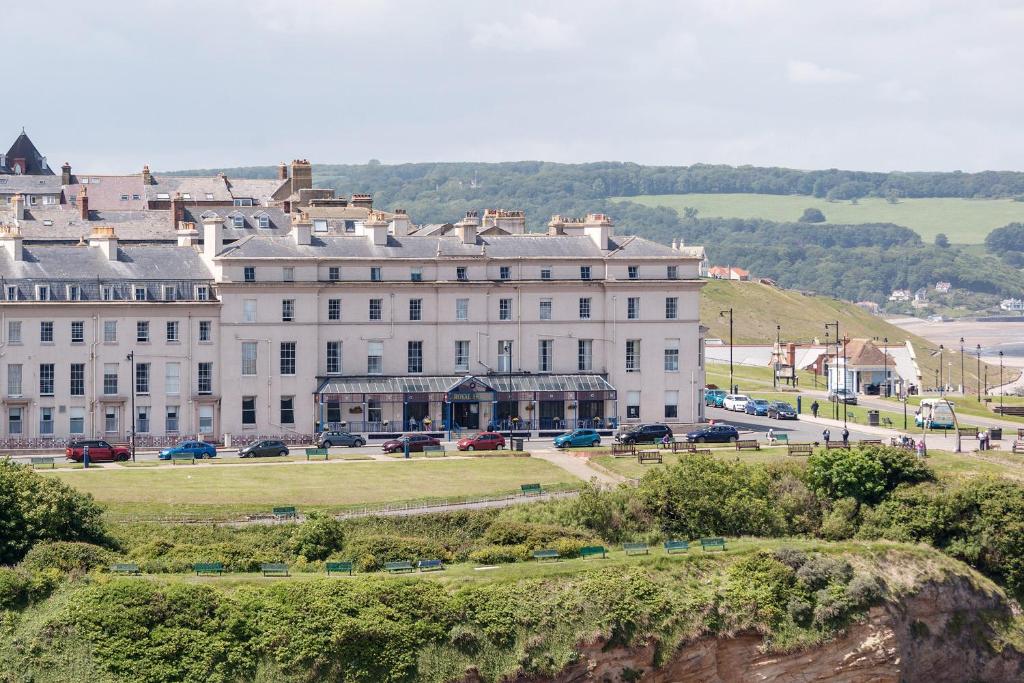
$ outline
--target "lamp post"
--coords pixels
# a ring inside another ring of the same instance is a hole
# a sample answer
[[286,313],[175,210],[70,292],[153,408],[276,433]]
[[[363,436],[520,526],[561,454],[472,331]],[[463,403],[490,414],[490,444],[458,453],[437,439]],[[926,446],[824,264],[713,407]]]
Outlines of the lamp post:
[[[847,346],[849,339],[845,335],[843,338],[843,369],[844,375],[843,379],[844,388],[846,388],[848,375],[847,364]],[[846,428],[847,422],[847,415],[848,405],[847,398],[844,394],[843,409],[843,417],[844,429]]]
[[962,336],[960,339],[960,349],[961,371],[961,394],[964,395],[966,394],[966,385],[964,371],[965,366],[964,365],[964,353],[965,349],[964,345],[965,341]]
[[[505,342],[504,349],[507,360],[508,381],[509,399],[509,409],[507,418],[509,426],[509,431],[510,447],[511,449],[511,440],[513,436],[512,428],[513,398],[512,375],[512,346],[511,342]],[[577,413],[578,415],[578,406]]]
[[728,393],[734,393],[733,357],[734,343],[733,333],[734,329],[733,325],[734,321],[733,312],[733,308],[726,310],[720,311],[720,318],[728,314],[729,320],[729,384]]
[[781,326],[777,324],[777,337],[774,356],[773,371],[773,388],[777,389],[777,380],[779,368],[780,338]]
[[890,393],[889,390],[889,381],[887,365],[887,345],[888,341],[887,337],[883,337],[883,388],[883,397],[888,398]]
[[1000,400],[1000,415],[1004,414],[1003,413],[1003,398],[1005,391],[1003,384],[1003,352],[1001,349],[998,353],[999,358],[1000,370],[999,384]]
[[981,344],[976,344],[977,368],[977,388],[978,402],[980,403],[982,399],[982,378],[980,354],[981,352]]
[[136,460],[136,409],[135,405],[136,395],[136,382],[134,356],[134,351],[127,353],[126,359],[130,361],[131,372],[130,373],[131,399],[131,419],[130,448],[133,464]]
[[939,390],[940,397],[944,396],[944,391],[942,371],[944,345],[940,344],[939,349],[938,377],[937,381]]
[[[828,345],[829,329],[835,327],[835,360],[833,374],[835,378],[835,385],[832,390],[837,400],[832,402],[833,406],[833,419],[838,419],[838,402],[839,398],[838,393],[838,367],[839,345],[840,338],[839,333],[839,321],[831,323],[825,323],[826,335],[826,348]],[[843,388],[846,388],[845,375],[846,369],[844,360],[844,377]],[[826,373],[826,382],[828,386],[828,377]]]

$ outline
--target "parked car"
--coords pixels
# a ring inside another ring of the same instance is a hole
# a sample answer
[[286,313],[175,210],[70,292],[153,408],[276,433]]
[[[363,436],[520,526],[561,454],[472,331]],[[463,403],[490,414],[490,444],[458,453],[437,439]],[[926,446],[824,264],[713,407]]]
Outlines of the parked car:
[[758,416],[763,415],[768,416],[769,402],[764,399],[751,399],[746,402],[744,409],[744,412],[748,414]]
[[211,444],[200,441],[185,441],[165,449],[161,450],[158,456],[159,460],[170,460],[174,454],[190,454],[196,459],[217,457],[216,448]]
[[704,396],[706,406],[711,407],[723,407],[723,402],[727,394],[726,390],[714,389],[707,389]]
[[358,435],[354,435],[347,432],[335,431],[324,431],[317,435],[316,444],[318,448],[328,448],[338,446],[359,447],[364,446],[366,442],[364,438]]
[[714,442],[723,443],[730,443],[739,440],[739,434],[737,429],[729,425],[711,425],[706,427],[686,433],[686,438],[688,442],[702,443],[710,443]]
[[243,458],[250,457],[262,457],[285,456],[289,455],[289,449],[283,441],[277,440],[262,440],[238,449],[238,455]]
[[601,442],[601,436],[593,429],[577,429],[570,432],[554,437],[554,444],[556,448],[579,447],[599,446]]
[[767,417],[774,419],[789,419],[796,420],[798,415],[794,407],[788,403],[780,401],[770,403],[768,410]]
[[482,432],[474,437],[461,438],[457,443],[457,449],[461,451],[486,450],[497,450],[505,447],[505,439],[502,435],[495,432]]
[[853,390],[846,388],[839,388],[830,391],[828,394],[828,400],[832,402],[844,403],[851,405],[857,405],[857,395]]
[[618,442],[625,444],[648,443],[658,443],[667,435],[672,437],[672,430],[666,424],[651,423],[653,424],[642,424],[619,433],[615,437]]
[[727,394],[723,401],[723,409],[739,412],[743,412],[749,399],[746,395],[738,394]]
[[406,434],[398,438],[386,441],[382,444],[382,448],[385,453],[404,452],[406,442],[408,442],[410,452],[422,452],[425,446],[441,446],[440,440],[425,434],[413,433],[415,434]]
[[119,446],[114,446],[103,440],[81,440],[69,442],[65,454],[67,459],[77,462],[82,462],[85,445],[89,447],[90,462],[128,461],[132,455],[127,447]]

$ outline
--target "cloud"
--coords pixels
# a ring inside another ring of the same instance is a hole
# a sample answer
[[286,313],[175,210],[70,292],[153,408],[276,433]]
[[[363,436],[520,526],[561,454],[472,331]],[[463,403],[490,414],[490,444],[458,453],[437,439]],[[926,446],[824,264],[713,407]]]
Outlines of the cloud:
[[474,47],[486,49],[499,49],[518,52],[551,51],[558,51],[578,46],[580,39],[575,27],[554,17],[537,15],[531,12],[526,12],[513,22],[497,21],[478,24],[472,27],[471,43]]
[[787,77],[790,82],[803,85],[827,85],[851,82],[859,80],[860,76],[856,74],[828,67],[824,67],[808,61],[790,60],[787,65]]
[[916,88],[908,86],[898,80],[888,80],[879,84],[878,89],[878,93],[883,99],[898,103],[907,104],[918,102],[924,99],[923,92]]

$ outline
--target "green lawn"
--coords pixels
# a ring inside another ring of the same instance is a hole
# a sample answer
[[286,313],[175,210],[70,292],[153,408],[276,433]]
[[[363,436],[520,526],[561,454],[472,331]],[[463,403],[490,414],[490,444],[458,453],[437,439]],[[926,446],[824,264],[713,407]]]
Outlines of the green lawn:
[[953,243],[981,244],[989,232],[1010,222],[1024,221],[1024,203],[1003,199],[913,198],[892,205],[882,198],[863,198],[853,205],[850,201],[832,202],[808,196],[753,194],[709,194],[653,195],[613,198],[613,200],[630,201],[649,206],[667,206],[681,212],[684,207],[696,207],[702,217],[762,218],[775,221],[796,222],[806,208],[819,208],[830,222],[849,224],[872,223],[893,223],[914,229],[927,242],[933,242],[937,233],[945,233]]
[[218,518],[270,511],[273,506],[296,505],[301,512],[313,510],[338,511],[355,506],[407,501],[453,500],[518,492],[522,483],[541,483],[545,489],[570,488],[579,482],[572,475],[547,462],[530,458],[482,458],[469,460],[414,460],[408,461],[294,465],[144,468],[92,472],[57,470],[47,476],[55,476],[104,502],[114,518]]

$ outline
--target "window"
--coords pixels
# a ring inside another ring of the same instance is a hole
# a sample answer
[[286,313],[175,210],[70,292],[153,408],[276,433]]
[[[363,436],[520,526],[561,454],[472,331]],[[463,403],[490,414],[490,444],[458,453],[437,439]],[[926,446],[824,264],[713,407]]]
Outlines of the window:
[[40,407],[40,420],[39,431],[41,436],[53,435],[54,431],[53,408],[49,407]]
[[84,343],[85,339],[84,328],[84,321],[71,321],[71,343]]
[[539,320],[552,320],[552,299],[548,298],[540,299],[539,308]]
[[179,342],[179,321],[166,321],[166,341],[170,343]]
[[212,342],[212,321],[207,320],[199,321],[199,342]]
[[282,309],[281,318],[283,322],[290,322],[294,320],[294,299],[284,299],[282,302]]
[[68,285],[67,290],[67,299],[70,301],[77,301],[81,300],[81,291],[79,286],[75,285]]
[[146,406],[137,406],[136,411],[136,431],[139,433],[148,433],[150,430],[150,407]]
[[135,286],[133,292],[135,300],[139,301],[143,301],[147,299],[147,290],[145,286]]
[[165,366],[165,394],[174,396],[180,394],[180,377],[181,367],[179,362],[168,362]]
[[512,319],[512,298],[501,298],[499,301],[499,320],[507,321]]
[[507,280],[511,278],[511,268],[508,266],[500,266],[499,271],[499,276],[501,280]]
[[578,342],[578,371],[583,372],[587,372],[592,371],[593,340],[585,339],[580,339]]
[[[133,193],[132,196],[132,200],[133,200],[137,201],[141,199],[141,195],[137,193]],[[207,194],[207,199],[213,199],[213,197],[211,194]]]
[[420,321],[422,312],[422,299],[410,299],[409,304],[409,321]]
[[458,372],[468,372],[470,359],[470,340],[455,340],[455,356],[454,369]]
[[54,339],[54,325],[52,321],[40,321],[40,343],[53,343]]
[[583,297],[579,299],[579,318],[582,320],[588,320],[591,316],[591,298],[587,297]]
[[553,340],[549,339],[542,339],[538,341],[538,372],[552,372]]
[[468,281],[468,273],[466,267],[461,266],[456,268],[456,279],[459,281]]
[[337,321],[341,320],[341,299],[329,299],[328,304],[328,319],[332,321]]
[[667,419],[674,419],[678,417],[678,396],[679,392],[676,390],[666,390],[664,394],[664,417]]
[[110,285],[101,286],[101,299],[105,301],[109,301],[114,299],[114,294],[113,289]]
[[8,433],[11,435],[19,435],[23,433],[22,422],[22,408],[13,408],[13,407],[8,410]]
[[328,272],[328,279],[331,281],[340,281],[340,267],[329,267]]
[[176,290],[174,286],[165,285],[162,289],[162,297],[164,301],[172,301],[176,300]]
[[409,341],[407,344],[407,371],[410,373],[422,373],[423,369],[423,341]]
[[179,431],[179,406],[167,406],[165,413],[165,431],[169,433],[175,433]]
[[678,297],[667,297],[665,301],[665,315],[666,319],[677,319],[678,307]]
[[328,221],[325,219],[314,219],[313,224],[313,231],[319,233],[328,231]]
[[137,394],[150,394],[150,363],[136,363],[135,368],[135,390]]
[[543,280],[552,280],[552,269],[549,267],[545,267],[540,269],[540,278]]
[[8,321],[8,344],[22,344],[22,325],[21,321]]
[[380,423],[382,420],[382,408],[379,401],[373,400],[367,400],[367,418],[370,423]]
[[627,269],[628,271],[628,279],[633,280],[639,279],[639,266],[635,265],[629,265]]
[[513,342],[510,340],[498,340],[498,372],[510,372],[512,367],[512,360]]
[[422,281],[422,268],[412,268],[410,272],[410,277],[411,281],[417,282]]
[[85,363],[72,363],[70,366],[70,396],[85,396]]
[[214,414],[214,407],[210,405],[199,405],[199,425],[198,434],[213,434]]
[[370,281],[382,281],[382,273],[380,267],[370,267]]
[[383,300],[379,298],[369,299],[369,320],[382,320],[382,304]]
[[244,268],[244,282],[255,282],[256,280],[255,271],[254,267],[249,266]]
[[104,395],[116,395],[118,392],[118,363],[104,363],[103,388]]
[[297,343],[293,341],[280,343],[280,375],[296,375],[296,349]]
[[84,434],[84,419],[85,409],[82,407],[69,407],[69,434],[76,435]]
[[382,374],[383,370],[383,364],[382,360],[383,352],[383,342],[379,341],[370,341],[367,345],[367,370],[368,374]]
[[283,281],[288,282],[294,282],[294,267],[285,267],[282,269],[283,273]]
[[260,214],[258,217],[258,224],[259,228],[264,229],[268,229],[270,226],[270,220],[268,215],[264,214]]
[[664,370],[667,372],[679,372],[679,339],[667,339],[664,354]]
[[257,372],[258,343],[253,341],[246,341],[241,343],[241,374],[244,376],[255,376]]
[[243,206],[250,207],[254,205],[253,199],[250,197],[238,197],[233,199],[233,206]]
[[12,301],[18,300],[18,290],[17,286],[6,286],[6,296],[7,300]]
[[252,427],[256,425],[256,397],[252,396],[244,396],[242,399],[242,422],[243,426]]
[[113,406],[107,406],[104,411],[104,425],[105,433],[112,434],[116,434],[118,431],[118,415],[117,408]]
[[201,286],[197,286],[196,291],[196,299],[199,301],[208,301],[210,298],[210,291],[208,286],[203,285]]
[[294,412],[294,396],[282,396],[280,399],[280,423],[283,425],[292,425],[295,423]]
[[629,297],[627,300],[627,319],[632,320],[639,319],[640,297]]
[[197,368],[197,390],[199,394],[212,394],[213,362],[199,362]]
[[256,322],[257,299],[245,299],[243,302],[243,322],[250,323]]
[[327,359],[326,357],[327,374],[337,375],[342,373],[342,341],[327,341]]
[[591,266],[580,266],[580,280],[591,280]]
[[469,298],[460,298],[456,300],[456,321],[464,321],[468,320]]
[[667,279],[671,279],[673,280],[678,279],[678,266],[674,265],[668,265],[667,268]]
[[640,419],[640,391],[627,391],[626,410],[626,415],[627,419]]
[[232,218],[232,224],[234,228],[245,228],[245,221],[244,216],[240,215],[233,215]]
[[22,395],[22,364],[9,364],[7,367],[7,392],[9,396],[18,397]]
[[640,372],[640,345],[641,341],[637,339],[626,340],[626,346],[625,369],[628,373]]
[[[356,229],[356,221],[352,220],[344,220],[344,229],[345,233],[355,233]],[[362,223],[362,221],[359,222]]]
[[137,321],[137,342],[144,343],[148,343],[150,339],[149,336],[149,321]]
[[117,320],[104,320],[104,343],[116,343],[117,339]]
[[36,289],[37,299],[40,301],[46,301],[50,300],[50,291],[49,286],[45,285],[37,285]]
[[54,364],[40,364],[39,369],[39,394],[45,396],[52,396],[54,393],[54,384],[55,368]]

